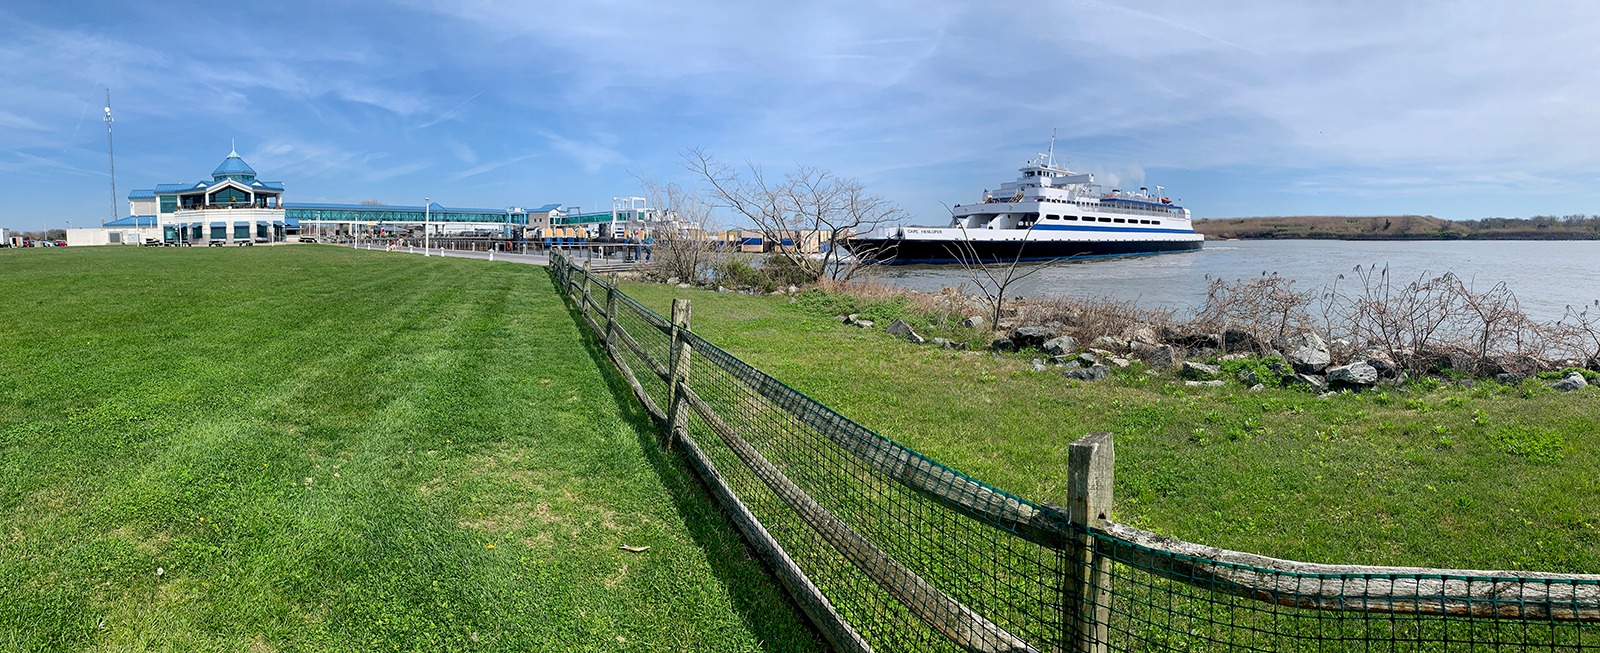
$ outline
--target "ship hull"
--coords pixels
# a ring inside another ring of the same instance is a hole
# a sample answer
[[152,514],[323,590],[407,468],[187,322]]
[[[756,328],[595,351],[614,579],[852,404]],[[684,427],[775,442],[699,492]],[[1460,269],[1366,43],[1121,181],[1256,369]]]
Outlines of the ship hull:
[[1194,251],[1202,249],[1204,240],[979,240],[872,238],[859,238],[848,241],[852,253],[863,261],[892,265],[929,264],[947,264],[967,262],[1009,263],[1016,260],[1038,261],[1148,255]]

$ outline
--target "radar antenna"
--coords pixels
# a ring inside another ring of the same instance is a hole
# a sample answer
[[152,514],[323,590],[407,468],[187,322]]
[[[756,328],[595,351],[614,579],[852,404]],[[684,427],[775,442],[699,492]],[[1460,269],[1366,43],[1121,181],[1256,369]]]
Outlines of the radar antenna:
[[1052,132],[1051,143],[1049,149],[1048,167],[1054,167],[1053,151],[1056,138],[1056,129],[1053,127]]
[[117,197],[115,186],[115,173],[112,126],[114,121],[111,108],[109,88],[106,88],[106,103],[104,111],[104,121],[107,127],[108,141],[108,162],[110,181],[110,220],[118,220]]

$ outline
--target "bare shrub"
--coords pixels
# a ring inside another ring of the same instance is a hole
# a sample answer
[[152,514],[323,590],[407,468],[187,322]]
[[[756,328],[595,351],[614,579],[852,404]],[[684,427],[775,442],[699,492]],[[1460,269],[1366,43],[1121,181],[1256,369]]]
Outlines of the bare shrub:
[[1591,368],[1600,367],[1600,299],[1579,309],[1569,305],[1565,309],[1563,317],[1555,323],[1548,325],[1547,336],[1559,349],[1562,355],[1575,357]]
[[1099,336],[1120,334],[1132,327],[1146,325],[1151,326],[1159,332],[1178,323],[1175,308],[1143,308],[1132,302],[1102,298],[1052,298],[1031,300],[1023,308],[1022,316],[1031,323],[1060,324],[1066,333],[1082,340],[1088,340]]
[[1251,334],[1259,343],[1308,329],[1312,321],[1310,311],[1313,293],[1293,290],[1293,281],[1272,273],[1263,273],[1260,277],[1229,282],[1219,278],[1210,280],[1206,302],[1196,316],[1193,324],[1202,331],[1221,334],[1231,330],[1239,330]]

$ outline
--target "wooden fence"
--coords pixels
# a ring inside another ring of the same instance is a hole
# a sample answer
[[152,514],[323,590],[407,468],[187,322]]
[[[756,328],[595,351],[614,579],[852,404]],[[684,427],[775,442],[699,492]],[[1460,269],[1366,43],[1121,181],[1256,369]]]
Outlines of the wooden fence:
[[1028,501],[966,476],[856,424],[693,334],[689,301],[674,299],[670,319],[649,310],[573,259],[552,252],[551,275],[662,431],[662,446],[679,450],[749,543],[831,645],[841,651],[902,650],[1026,651],[1187,650],[1583,650],[1600,646],[1600,575],[1590,575],[1311,564],[1205,547],[1118,524],[1111,517],[1114,447],[1111,434],[1089,434],[1071,445],[1065,507]]

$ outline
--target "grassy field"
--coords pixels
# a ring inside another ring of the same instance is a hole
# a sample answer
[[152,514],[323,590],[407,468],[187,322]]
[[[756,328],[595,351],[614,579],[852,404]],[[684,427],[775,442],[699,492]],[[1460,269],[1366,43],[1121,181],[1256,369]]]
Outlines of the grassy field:
[[[209,249],[78,248],[0,252],[0,585],[0,650],[816,650],[816,640],[677,459],[652,447],[653,428],[575,325],[541,268],[306,246]],[[641,554],[618,550],[622,544],[651,547]]]
[[1099,383],[1076,382],[1028,368],[1027,356],[997,358],[986,352],[957,352],[906,343],[877,330],[861,330],[781,297],[722,294],[629,282],[623,290],[664,313],[674,295],[693,299],[695,330],[769,373],[872,429],[989,483],[1037,501],[1063,502],[1067,477],[1067,444],[1088,432],[1111,431],[1116,437],[1116,504],[1117,520],[1204,544],[1314,562],[1598,573],[1600,557],[1600,390],[1561,394],[1531,380],[1515,387],[1483,382],[1472,388],[1434,382],[1322,399],[1297,389],[1189,388],[1170,376],[1153,377],[1136,368]]

